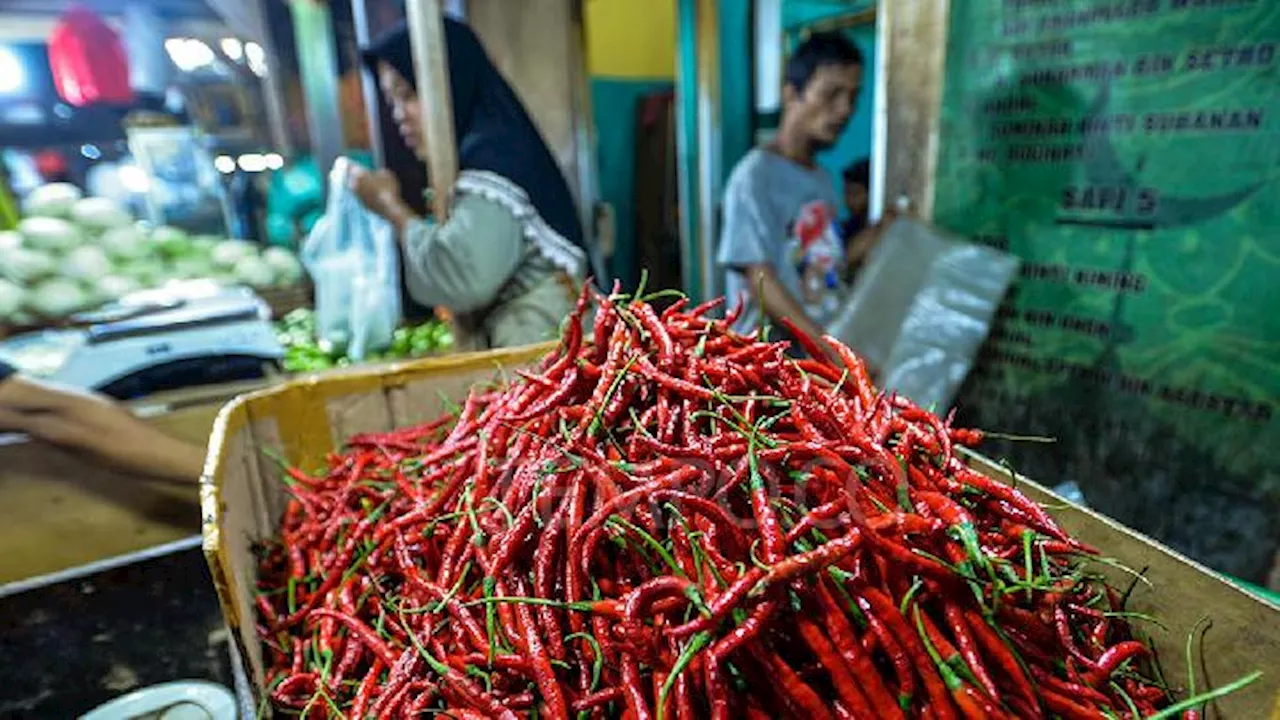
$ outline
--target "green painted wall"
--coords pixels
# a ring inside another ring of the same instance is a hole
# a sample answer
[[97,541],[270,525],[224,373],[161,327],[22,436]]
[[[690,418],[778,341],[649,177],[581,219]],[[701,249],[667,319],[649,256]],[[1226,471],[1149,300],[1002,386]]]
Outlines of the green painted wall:
[[674,84],[669,80],[642,80],[598,77],[591,80],[591,92],[597,145],[596,150],[600,198],[614,207],[616,227],[616,245],[611,272],[626,283],[632,283],[638,275],[636,264],[635,212],[634,201],[636,160],[635,149],[637,135],[636,110],[643,98],[652,93],[672,90]]
[[830,0],[786,0],[783,4],[783,28],[790,28],[803,25],[830,17],[865,11],[876,6],[876,0],[851,0],[841,3]]
[[727,180],[737,160],[753,146],[754,81],[754,56],[752,52],[755,41],[753,30],[752,4],[751,0],[720,0],[721,115],[721,138],[722,180]]

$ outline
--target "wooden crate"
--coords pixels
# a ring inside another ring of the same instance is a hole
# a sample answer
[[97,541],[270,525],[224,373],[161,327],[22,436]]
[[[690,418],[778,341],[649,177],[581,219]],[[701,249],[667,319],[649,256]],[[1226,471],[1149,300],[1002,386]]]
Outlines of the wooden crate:
[[[257,706],[264,675],[263,657],[255,631],[253,594],[256,566],[250,547],[255,540],[273,537],[286,500],[278,469],[258,448],[273,447],[292,463],[308,466],[321,464],[326,453],[354,433],[383,431],[432,419],[441,413],[447,401],[460,401],[473,383],[489,381],[508,371],[528,366],[551,348],[543,347],[446,357],[376,369],[356,369],[342,373],[311,377],[239,398],[225,408],[216,421],[201,487],[204,548],[237,655],[237,689],[243,709],[251,714]],[[1154,637],[1170,681],[1186,676],[1182,647],[1187,634],[1204,615],[1214,622],[1204,641],[1206,668],[1198,668],[1197,678],[1221,685],[1256,669],[1268,671],[1261,681],[1218,702],[1220,717],[1238,720],[1261,720],[1280,712],[1280,608],[1244,592],[1206,568],[1090,510],[1069,504],[1033,482],[1014,477],[984,458],[972,456],[973,467],[993,478],[1016,483],[1038,500],[1066,508],[1054,512],[1067,530],[1130,567],[1146,570],[1151,586],[1140,585],[1133,595],[1130,607],[1160,617],[1169,630]]]

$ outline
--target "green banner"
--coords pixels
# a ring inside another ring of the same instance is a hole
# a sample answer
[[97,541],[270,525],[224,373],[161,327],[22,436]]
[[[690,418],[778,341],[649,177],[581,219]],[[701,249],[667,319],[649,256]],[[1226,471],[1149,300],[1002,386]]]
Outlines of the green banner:
[[1008,458],[1019,470],[1049,484],[1073,480],[1083,488],[1089,504],[1222,570],[1251,580],[1263,580],[1280,544],[1280,190],[1280,3],[1273,0],[991,0],[953,4],[936,191],[936,221],[940,226],[1010,251],[1025,260],[1022,275],[960,400],[962,419],[984,428],[1056,438],[1053,444],[999,443],[985,450]]

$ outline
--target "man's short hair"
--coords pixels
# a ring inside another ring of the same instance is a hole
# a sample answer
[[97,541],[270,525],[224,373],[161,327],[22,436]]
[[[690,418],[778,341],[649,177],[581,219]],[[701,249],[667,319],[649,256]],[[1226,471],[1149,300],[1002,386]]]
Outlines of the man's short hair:
[[853,163],[844,170],[843,179],[847,182],[861,185],[869,189],[870,187],[870,164],[869,160],[864,158]]
[[864,65],[863,53],[844,34],[837,32],[822,32],[811,35],[800,45],[787,61],[785,72],[785,83],[800,92],[805,89],[815,73],[822,67],[835,66]]

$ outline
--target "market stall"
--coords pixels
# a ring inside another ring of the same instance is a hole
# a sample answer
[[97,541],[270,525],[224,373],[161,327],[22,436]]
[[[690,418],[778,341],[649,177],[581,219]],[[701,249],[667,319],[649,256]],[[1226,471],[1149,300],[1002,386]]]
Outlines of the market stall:
[[[1280,603],[980,454],[1013,443],[1051,445],[994,421],[990,433],[966,427],[964,375],[1018,266],[1004,234],[968,228],[990,247],[955,262],[973,243],[915,222],[898,224],[896,263],[915,275],[863,283],[860,303],[891,316],[876,291],[908,295],[950,270],[942,300],[972,311],[966,355],[934,411],[925,392],[876,385],[866,359],[835,337],[814,337],[782,321],[793,348],[772,341],[768,326],[744,336],[720,294],[713,264],[729,148],[747,135],[730,109],[743,64],[726,63],[725,29],[751,16],[749,3],[680,1],[683,266],[690,298],[668,290],[602,293],[588,286],[555,343],[488,353],[453,355],[451,329],[440,320],[389,326],[373,348],[327,330],[333,307],[346,317],[375,315],[348,288],[316,306],[272,307],[270,295],[297,288],[314,256],[174,227],[143,201],[133,208],[53,183],[21,198],[15,231],[1,235],[0,317],[30,333],[0,343],[0,354],[28,372],[137,400],[134,409],[171,435],[209,446],[199,489],[141,485],[23,443],[0,444],[6,582],[121,553],[126,558],[0,589],[24,623],[17,648],[50,647],[40,605],[108,589],[121,603],[164,604],[178,639],[161,639],[172,665],[234,688],[241,717],[605,717],[1108,718],[1280,718]],[[1026,50],[970,45],[964,20],[986,11],[887,2],[879,9],[875,205],[903,196],[925,221],[939,208],[954,226],[971,220],[944,187],[967,170],[941,138],[962,136],[968,115],[941,128],[943,84],[967,103],[970,86],[943,70]],[[558,0],[523,5],[473,0],[465,10],[507,74],[513,75],[587,216],[593,182],[577,43],[581,6]],[[292,0],[318,183],[308,226],[344,241],[358,231],[317,217],[352,170],[340,146],[330,7],[316,0]],[[441,0],[409,0],[407,11],[435,220],[446,221],[457,163]],[[119,647],[97,689],[69,696],[47,661],[15,707],[43,716],[81,713],[113,693],[167,678],[154,667],[118,672],[138,654]],[[111,622],[67,623],[64,636],[84,645],[141,620],[125,612]],[[558,28],[571,43],[552,52],[528,40],[534,28]],[[924,365],[938,326],[925,324],[908,364]],[[996,288],[960,287],[998,264],[1002,280]],[[257,374],[246,381],[227,356],[240,356]],[[201,543],[208,571],[191,566],[194,543]],[[163,359],[200,360],[184,375]],[[367,41],[369,19],[356,12],[356,31]],[[1024,336],[1000,334],[995,343],[1028,344]],[[861,28],[878,15],[858,2]],[[945,410],[959,393],[962,419]],[[1000,398],[983,397],[985,419]]]
[[[332,715],[439,711],[499,716],[594,709],[606,715],[779,716],[849,712],[865,716],[1166,717],[1210,705],[1229,718],[1267,717],[1280,701],[1280,688],[1267,670],[1280,662],[1280,607],[1229,585],[1219,576],[964,449],[982,433],[954,428],[904,399],[878,399],[859,359],[829,340],[843,360],[783,361],[782,348],[741,336],[697,310],[657,314],[641,300],[605,298],[594,326],[575,315],[559,345],[443,360],[387,373],[360,373],[243,397],[220,417],[204,483],[205,549],[236,649],[243,708],[265,703],[281,714],[322,706]],[[266,442],[281,456],[262,460],[255,450]]]

